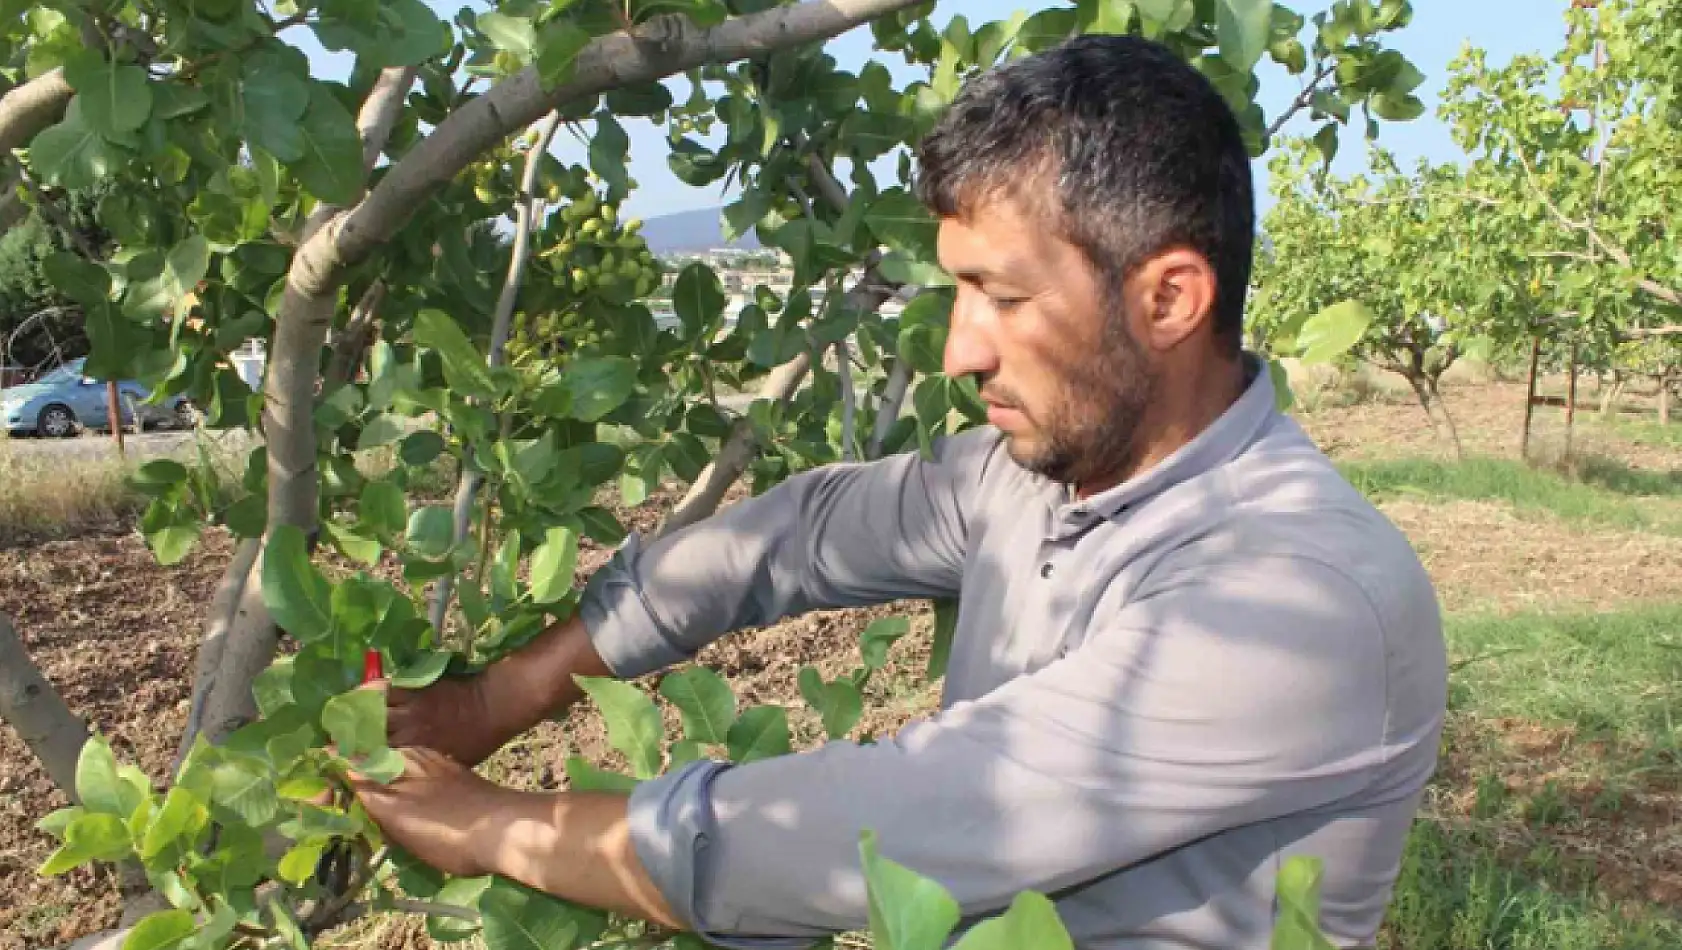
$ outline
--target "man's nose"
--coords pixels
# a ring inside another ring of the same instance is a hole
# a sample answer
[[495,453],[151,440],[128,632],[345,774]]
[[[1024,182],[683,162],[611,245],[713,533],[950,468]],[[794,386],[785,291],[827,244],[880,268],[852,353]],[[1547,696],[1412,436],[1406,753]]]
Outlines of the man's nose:
[[997,370],[998,354],[992,339],[990,322],[983,310],[970,302],[970,295],[960,291],[953,307],[943,357],[943,372],[953,378],[968,374],[977,374],[985,378]]

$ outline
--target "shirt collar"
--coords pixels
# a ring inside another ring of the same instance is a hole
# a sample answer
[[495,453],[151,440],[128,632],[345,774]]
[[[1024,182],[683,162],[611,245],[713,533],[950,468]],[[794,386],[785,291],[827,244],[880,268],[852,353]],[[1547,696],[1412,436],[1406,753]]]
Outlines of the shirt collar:
[[1098,518],[1110,518],[1174,485],[1209,471],[1233,459],[1252,443],[1277,413],[1276,396],[1271,373],[1266,363],[1247,350],[1242,355],[1244,370],[1249,382],[1239,399],[1202,432],[1156,465],[1105,491],[1085,499],[1077,499],[1072,486],[1062,486],[1061,495],[1063,501],[1054,520],[1066,529],[1082,529]]

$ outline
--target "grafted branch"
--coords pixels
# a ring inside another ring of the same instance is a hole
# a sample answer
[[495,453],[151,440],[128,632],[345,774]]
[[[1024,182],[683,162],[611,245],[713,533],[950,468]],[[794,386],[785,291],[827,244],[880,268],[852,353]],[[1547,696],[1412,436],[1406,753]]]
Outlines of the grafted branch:
[[42,130],[60,120],[75,92],[58,69],[54,69],[5,93],[0,99],[0,155],[6,155],[15,149],[24,147]]

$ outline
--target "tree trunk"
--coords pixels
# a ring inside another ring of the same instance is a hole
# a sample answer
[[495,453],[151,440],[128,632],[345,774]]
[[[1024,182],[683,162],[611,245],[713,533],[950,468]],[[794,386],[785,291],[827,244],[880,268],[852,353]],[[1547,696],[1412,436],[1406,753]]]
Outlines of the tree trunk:
[[0,717],[17,731],[26,746],[41,762],[50,778],[74,802],[78,801],[75,788],[76,769],[81,751],[90,735],[85,723],[70,710],[61,696],[35,665],[9,618],[0,614]]
[[200,644],[187,724],[183,731],[171,770],[172,775],[179,774],[180,768],[202,728],[205,708],[220,671],[229,632],[234,622],[245,582],[257,559],[261,546],[258,538],[247,538],[239,543],[213,594]]
[[1533,338],[1533,344],[1528,376],[1527,395],[1523,428],[1521,439],[1521,459],[1528,461],[1530,440],[1537,394],[1539,359],[1541,348],[1541,336],[1536,334]]
[[1575,415],[1579,373],[1579,343],[1574,340],[1572,344],[1569,372],[1569,380],[1566,407],[1566,423],[1564,455],[1566,460],[1572,458]]
[[1456,460],[1464,459],[1463,448],[1459,438],[1457,428],[1443,400],[1436,380],[1428,375],[1409,371],[1403,374],[1414,392],[1439,438],[1445,439],[1453,449]]
[[1670,425],[1671,391],[1675,381],[1673,377],[1667,376],[1660,384],[1658,396],[1658,417],[1660,425],[1665,426]]
[[1599,412],[1603,419],[1610,418],[1616,414],[1617,402],[1625,387],[1626,381],[1624,374],[1614,369],[1612,382],[1610,386],[1604,386],[1601,396]]

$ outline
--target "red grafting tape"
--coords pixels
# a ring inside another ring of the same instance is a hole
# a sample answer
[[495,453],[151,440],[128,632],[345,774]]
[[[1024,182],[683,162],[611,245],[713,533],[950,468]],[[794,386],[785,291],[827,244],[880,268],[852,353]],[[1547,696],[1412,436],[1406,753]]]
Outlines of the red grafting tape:
[[370,648],[365,651],[364,666],[362,682],[364,684],[383,678],[383,669],[382,656],[378,650]]

